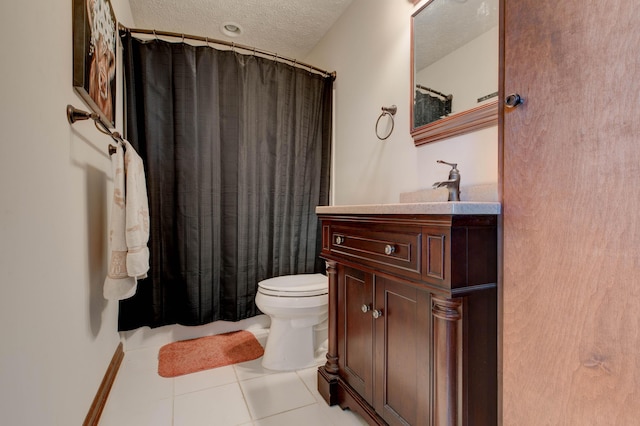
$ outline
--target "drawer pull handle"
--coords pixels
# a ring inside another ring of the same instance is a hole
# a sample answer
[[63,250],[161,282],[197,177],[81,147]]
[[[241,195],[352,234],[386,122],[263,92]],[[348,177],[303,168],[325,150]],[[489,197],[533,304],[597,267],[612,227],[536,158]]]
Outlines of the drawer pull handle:
[[362,312],[365,313],[366,313],[371,310],[371,305],[363,304],[361,307]]
[[373,310],[372,313],[373,318],[376,319],[377,319],[383,316],[383,314],[382,310]]
[[395,246],[388,244],[385,247],[384,251],[386,255],[392,255],[394,252],[395,254]]
[[335,244],[338,245],[343,244],[344,242],[344,237],[339,235],[335,237]]

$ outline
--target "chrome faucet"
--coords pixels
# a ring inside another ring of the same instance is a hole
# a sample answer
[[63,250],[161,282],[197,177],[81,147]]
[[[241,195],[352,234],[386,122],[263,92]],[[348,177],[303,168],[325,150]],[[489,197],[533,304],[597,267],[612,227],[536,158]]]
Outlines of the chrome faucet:
[[452,167],[449,174],[448,180],[434,183],[433,186],[434,189],[442,187],[446,187],[449,193],[448,196],[448,201],[460,201],[460,174],[457,168],[457,163],[448,163],[441,160],[437,160],[437,163],[445,164]]

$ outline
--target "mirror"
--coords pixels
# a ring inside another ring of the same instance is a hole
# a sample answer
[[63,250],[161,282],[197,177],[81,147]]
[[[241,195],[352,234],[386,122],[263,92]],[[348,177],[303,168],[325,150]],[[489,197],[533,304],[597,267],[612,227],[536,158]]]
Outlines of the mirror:
[[496,125],[498,116],[499,14],[499,0],[430,0],[412,15],[411,38],[411,91],[412,95],[411,112],[411,133],[416,145],[427,143]]

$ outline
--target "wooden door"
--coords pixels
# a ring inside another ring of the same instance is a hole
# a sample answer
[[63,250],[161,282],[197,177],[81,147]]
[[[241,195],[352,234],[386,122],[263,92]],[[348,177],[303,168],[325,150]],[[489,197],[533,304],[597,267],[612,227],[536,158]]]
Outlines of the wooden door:
[[373,383],[372,379],[373,371],[373,318],[371,314],[371,309],[373,302],[373,276],[359,270],[339,265],[338,279],[339,293],[338,307],[338,349],[340,376],[371,405],[373,400]]
[[501,129],[503,204],[502,357],[502,425],[636,425],[640,420],[640,11],[637,0],[541,2],[537,0],[504,1],[504,69],[502,94],[519,93],[526,101],[512,110],[505,110]]
[[374,307],[380,314],[375,321],[375,399],[374,408],[389,425],[426,425],[430,424],[430,350],[430,320],[431,312],[429,292],[404,284],[376,276],[375,281],[375,298]]

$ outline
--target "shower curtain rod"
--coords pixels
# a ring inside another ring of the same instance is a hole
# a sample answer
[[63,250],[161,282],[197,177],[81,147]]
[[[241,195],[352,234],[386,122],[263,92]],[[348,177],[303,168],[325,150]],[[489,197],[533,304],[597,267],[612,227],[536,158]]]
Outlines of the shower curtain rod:
[[424,90],[435,94],[445,98],[445,99],[449,99],[447,98],[452,97],[452,95],[446,95],[440,92],[427,87],[419,84],[416,84],[416,88]]
[[191,40],[204,42],[208,45],[211,43],[231,47],[231,49],[241,49],[254,54],[258,53],[265,56],[270,57],[277,61],[281,61],[288,62],[295,67],[308,69],[317,73],[321,74],[326,77],[331,77],[334,81],[336,78],[336,71],[330,72],[302,62],[286,57],[280,56],[276,53],[271,52],[253,47],[226,41],[200,36],[181,33],[134,28],[128,28],[119,23],[119,31],[124,32],[151,35],[157,38],[160,36],[178,38],[183,40],[187,39]]
[[[124,146],[123,140],[119,132],[115,131],[112,132],[104,123],[98,114],[94,112],[89,112],[78,109],[71,105],[67,105],[66,109],[68,124],[72,124],[78,121],[93,119],[96,127],[100,132],[110,136],[115,141],[123,146]],[[116,147],[110,144],[108,148],[109,155],[113,155],[116,151]]]

